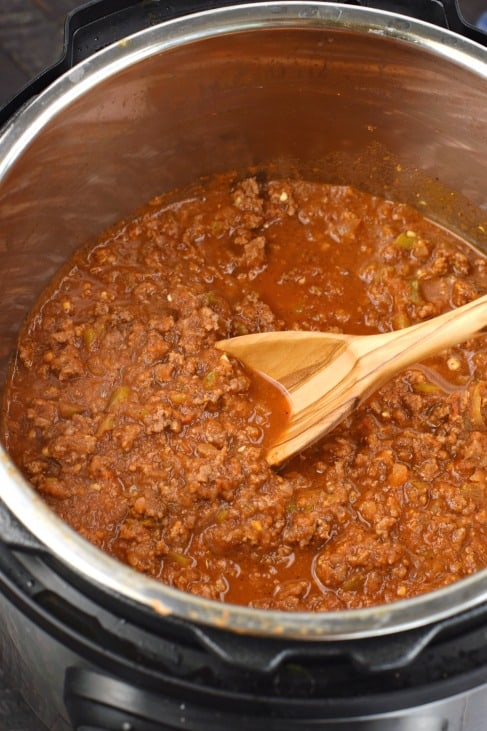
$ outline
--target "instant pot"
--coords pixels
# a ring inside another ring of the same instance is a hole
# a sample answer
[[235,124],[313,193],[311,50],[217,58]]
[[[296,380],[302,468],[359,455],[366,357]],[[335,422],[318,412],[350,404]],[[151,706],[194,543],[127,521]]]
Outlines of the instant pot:
[[[68,17],[64,58],[17,95],[2,111],[0,145],[0,383],[3,387],[21,321],[44,287],[73,250],[156,195],[218,172],[270,165],[278,174],[303,176],[332,183],[350,183],[366,191],[410,203],[487,252],[487,36],[462,21],[453,0],[337,3],[319,2],[160,2],[156,0],[104,0],[87,4]],[[487,570],[440,590],[386,606],[316,614],[256,610],[202,599],[162,585],[101,553],[54,516],[2,451],[0,458],[0,653],[3,668],[39,718],[39,727],[60,731],[194,731],[327,729],[338,731],[484,731],[487,725]]]

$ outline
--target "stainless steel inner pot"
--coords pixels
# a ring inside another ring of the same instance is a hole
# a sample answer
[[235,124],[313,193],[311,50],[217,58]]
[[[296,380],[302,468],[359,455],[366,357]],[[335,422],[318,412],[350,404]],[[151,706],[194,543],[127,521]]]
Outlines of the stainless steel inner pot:
[[[452,33],[393,14],[344,5],[315,2],[268,2],[204,12],[145,30],[97,53],[59,79],[11,120],[0,138],[0,383],[2,388],[20,324],[42,289],[74,249],[157,194],[189,183],[216,172],[273,164],[277,174],[301,175],[326,182],[350,183],[368,191],[410,203],[487,251],[487,50]],[[0,498],[28,529],[72,570],[163,615],[172,614],[197,622],[246,633],[317,640],[361,637],[393,632],[428,624],[483,602],[487,597],[487,570],[424,597],[369,609],[315,614],[254,610],[205,600],[165,587],[104,555],[73,532],[49,511],[2,451],[0,462]]]

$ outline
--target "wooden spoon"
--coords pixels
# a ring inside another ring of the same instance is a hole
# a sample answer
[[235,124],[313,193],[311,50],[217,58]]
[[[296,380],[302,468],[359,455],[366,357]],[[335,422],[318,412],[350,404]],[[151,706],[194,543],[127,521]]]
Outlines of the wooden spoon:
[[216,347],[239,360],[247,366],[281,385],[287,393],[291,406],[290,422],[266,455],[269,464],[278,465],[313,443],[334,427],[355,409],[368,396],[398,372],[413,364],[446,348],[464,341],[487,325],[487,295],[458,308],[419,324],[396,331],[373,335],[357,336],[328,333],[297,331],[268,332],[241,336],[217,342]]

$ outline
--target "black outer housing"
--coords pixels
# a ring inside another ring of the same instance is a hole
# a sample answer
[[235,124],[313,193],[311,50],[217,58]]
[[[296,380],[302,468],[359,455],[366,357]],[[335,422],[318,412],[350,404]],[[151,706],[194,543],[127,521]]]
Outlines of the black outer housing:
[[[350,719],[412,708],[463,693],[487,683],[487,607],[482,606],[427,627],[385,637],[316,643],[236,636],[229,632],[200,626],[172,617],[162,618],[71,572],[46,550],[0,502],[0,591],[19,612],[79,657],[84,667],[66,667],[64,697],[75,731],[168,731],[185,728],[191,731],[226,731],[230,728],[263,731],[292,731],[306,727],[355,730],[355,723],[333,725],[333,719]],[[8,122],[21,107],[66,71],[104,47],[146,27],[187,14],[218,7],[241,4],[250,0],[95,0],[72,12],[66,19],[64,52],[60,60],[25,87],[0,112],[0,125]],[[487,46],[487,35],[463,21],[455,0],[351,0],[346,3],[396,12],[436,24]],[[67,592],[62,596],[49,586],[49,575],[65,579]],[[36,562],[43,564],[42,579],[35,574]],[[126,619],[124,635],[119,634],[119,618]],[[433,722],[432,731],[442,728]]]

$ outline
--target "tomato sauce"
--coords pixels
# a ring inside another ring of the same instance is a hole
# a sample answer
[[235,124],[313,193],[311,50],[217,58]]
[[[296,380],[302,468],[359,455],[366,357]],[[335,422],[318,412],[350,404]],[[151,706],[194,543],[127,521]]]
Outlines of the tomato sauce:
[[228,174],[197,188],[153,200],[144,211],[102,235],[95,245],[81,249],[44,294],[22,330],[4,401],[1,436],[15,462],[56,513],[101,550],[164,583],[212,599],[281,610],[322,611],[368,606],[415,596],[448,584],[487,566],[487,342],[481,335],[413,367],[391,380],[330,434],[278,470],[268,467],[265,451],[287,419],[288,405],[282,394],[214,347],[217,340],[251,332],[296,329],[368,334],[402,328],[461,305],[487,292],[487,262],[485,257],[408,206],[371,196],[350,187]]

